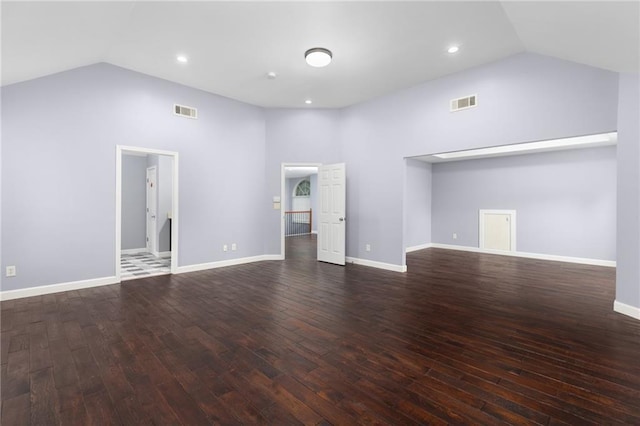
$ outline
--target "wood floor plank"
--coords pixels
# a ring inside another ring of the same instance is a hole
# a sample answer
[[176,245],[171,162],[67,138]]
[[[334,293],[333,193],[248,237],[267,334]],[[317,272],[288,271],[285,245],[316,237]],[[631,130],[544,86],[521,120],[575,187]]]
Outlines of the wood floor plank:
[[0,418],[0,423],[4,425],[22,425],[26,426],[31,424],[31,418],[30,395],[29,393],[24,393],[20,395],[9,399],[2,400],[2,414]]
[[72,353],[80,383],[80,387],[84,395],[86,395],[104,390],[104,385],[101,378],[99,369],[88,347],[82,347],[79,349],[75,349]]
[[7,356],[7,363],[2,365],[2,380],[0,380],[1,392],[2,400],[14,398],[25,393],[29,393],[30,389],[29,366],[29,350],[21,350],[19,351],[9,352]]
[[192,425],[207,424],[208,420],[207,417],[190,395],[186,392],[176,380],[165,382],[158,386],[159,391],[163,396],[166,402],[172,409],[181,422],[186,425]]
[[123,424],[115,408],[106,391],[102,390],[83,396],[87,414],[87,424],[92,425],[123,425]]
[[49,344],[49,350],[52,361],[55,384],[57,388],[61,388],[78,383],[79,378],[71,351],[68,346],[66,340],[51,340]]
[[287,260],[262,262],[170,276],[149,277],[120,284],[0,302],[1,423],[5,426],[36,424],[88,425],[313,424],[524,424],[563,425],[640,424],[640,322],[612,312],[616,276],[613,268],[433,249],[407,254],[408,272],[403,274],[350,264],[344,267],[315,262],[315,236],[286,238]]
[[30,387],[31,409],[31,424],[36,425],[50,425],[58,423],[59,411],[58,394],[55,390],[52,368],[40,369],[30,374],[31,383]]

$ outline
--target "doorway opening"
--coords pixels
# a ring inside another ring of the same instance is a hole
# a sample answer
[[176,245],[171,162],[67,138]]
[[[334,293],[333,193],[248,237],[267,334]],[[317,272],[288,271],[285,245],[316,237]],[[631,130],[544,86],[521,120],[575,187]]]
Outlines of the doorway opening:
[[[287,239],[299,237],[292,235],[287,238],[287,212],[292,212],[294,207],[299,208],[305,208],[309,206],[308,214],[291,219],[293,234],[301,231],[310,232],[301,234],[307,237],[307,246],[315,246],[315,254],[311,247],[306,251],[311,259],[344,266],[346,262],[346,165],[342,163],[326,165],[314,163],[283,163],[281,167],[281,196],[274,200],[275,206],[281,210],[281,250],[280,257],[284,259],[290,257],[292,253],[287,254]],[[287,177],[295,179],[288,185]],[[309,202],[305,201],[309,192]]]
[[116,277],[118,282],[125,280],[175,273],[177,268],[178,232],[178,153],[145,148],[117,146],[116,171]]
[[284,240],[283,257],[289,259],[317,260],[317,228],[318,190],[317,181],[319,164],[297,164],[295,165],[283,165],[283,187],[281,199],[283,216],[282,239]]

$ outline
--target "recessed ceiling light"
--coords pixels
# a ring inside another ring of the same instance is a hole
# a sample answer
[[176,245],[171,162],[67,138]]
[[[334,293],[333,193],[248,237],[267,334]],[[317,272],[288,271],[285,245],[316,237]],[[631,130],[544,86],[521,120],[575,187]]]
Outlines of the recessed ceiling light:
[[267,75],[266,75],[268,79],[272,80],[276,78],[277,76],[278,75],[274,72],[268,72]]
[[186,56],[182,55],[178,55],[176,58],[177,61],[181,63],[186,63],[188,62],[188,58]]
[[305,99],[305,104],[312,104],[312,100],[308,99],[306,101]]
[[450,46],[447,50],[447,52],[451,54],[455,53],[459,51],[459,46],[453,45],[454,46]]
[[332,58],[332,53],[328,49],[322,48],[313,48],[305,51],[305,57],[306,61],[310,66],[317,67],[322,67],[326,66],[331,62]]

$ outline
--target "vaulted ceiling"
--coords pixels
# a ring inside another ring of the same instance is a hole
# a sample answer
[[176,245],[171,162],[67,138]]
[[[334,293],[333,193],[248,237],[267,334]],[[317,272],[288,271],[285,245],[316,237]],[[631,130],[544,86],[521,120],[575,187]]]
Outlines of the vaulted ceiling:
[[[10,2],[2,1],[2,86],[98,62],[105,62],[253,104],[268,107],[310,107],[303,102],[312,99],[311,107],[337,108],[346,106],[525,51],[538,53],[619,72],[638,72],[640,61],[640,10],[638,2],[547,2],[358,2],[267,2]],[[312,68],[305,63],[304,51],[319,46],[333,51],[333,62],[325,68]],[[446,53],[450,45],[461,46],[456,54]],[[185,64],[175,61],[180,53],[190,60]],[[275,79],[266,78],[269,72],[277,73]]]

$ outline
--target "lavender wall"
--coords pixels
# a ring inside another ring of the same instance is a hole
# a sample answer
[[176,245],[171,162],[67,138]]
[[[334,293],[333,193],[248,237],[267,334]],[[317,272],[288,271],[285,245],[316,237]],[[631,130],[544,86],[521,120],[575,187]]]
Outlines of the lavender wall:
[[[3,199],[12,203],[3,203],[2,222],[2,266],[17,265],[18,277],[2,279],[2,291],[111,276],[115,275],[115,153],[117,144],[177,151],[180,155],[180,237],[179,266],[264,254],[262,219],[266,202],[264,180],[265,173],[264,112],[259,108],[106,64],[97,64],[2,88],[2,163]],[[199,120],[186,119],[171,114],[174,102],[198,107]],[[238,243],[238,251],[222,252],[222,244]],[[33,207],[37,205],[49,206],[44,211]]]
[[[180,152],[180,266],[239,257],[280,253],[280,213],[270,207],[273,195],[280,195],[281,163],[347,163],[347,255],[397,265],[405,265],[404,247],[410,243],[404,195],[409,184],[406,157],[453,150],[611,131],[617,129],[618,74],[533,54],[522,54],[440,79],[341,110],[289,109],[262,109],[105,64],[94,65],[2,88],[2,171],[3,193],[2,216],[2,266],[17,264],[19,277],[2,280],[2,290],[7,290],[114,275],[115,144],[171,150]],[[479,107],[450,114],[449,99],[477,92]],[[199,120],[190,120],[171,115],[173,102],[198,107]],[[29,170],[40,170],[52,189],[44,194],[44,203],[52,206],[44,215],[32,208],[43,197],[40,179]],[[237,242],[238,252],[222,252],[221,245]],[[78,263],[78,253],[92,253]],[[364,244],[372,244],[372,252],[366,252]]]
[[[266,193],[262,198],[270,207],[273,195],[280,196],[281,187],[281,163],[291,163],[310,164],[319,163],[326,164],[342,162],[342,146],[338,138],[338,133],[341,110],[293,109],[272,109],[265,112],[266,124],[266,143],[268,147],[266,154]],[[264,250],[266,254],[276,255],[280,253],[280,230],[281,218],[279,210],[271,209],[265,212],[264,239]],[[347,166],[347,183],[350,178],[349,164]]]
[[407,158],[406,163],[405,204],[404,206],[405,216],[405,241],[406,247],[412,247],[427,244],[432,242],[432,231],[431,227],[432,217],[432,165],[428,163]]
[[146,178],[147,158],[140,156],[123,155],[122,160],[122,194],[121,231],[122,235],[121,244],[121,249],[125,250],[130,249],[146,249]]
[[[433,165],[432,203],[432,228],[433,242],[473,247],[479,246],[478,209],[515,209],[517,216],[517,251],[605,260],[616,260],[616,152],[615,147],[598,148],[441,163]],[[457,240],[452,239],[452,233],[457,233]]]
[[283,195],[283,199],[285,211],[292,211],[292,197],[294,186],[299,180],[299,178],[285,178],[285,192]]
[[[402,194],[406,172],[404,157],[470,148],[614,131],[616,127],[618,80],[616,73],[532,54],[519,54],[501,61],[436,80],[365,103],[344,109],[341,114],[340,135],[344,160],[347,164],[348,215],[350,219],[347,238],[347,255],[400,265],[404,264],[403,220],[404,216]],[[478,94],[479,107],[454,113],[449,113],[449,100],[473,93]],[[378,249],[366,252],[363,245],[372,241]]]
[[618,196],[617,217],[618,223],[617,234],[617,252],[616,301],[635,307],[640,311],[640,123],[640,75],[622,74],[620,78],[618,113],[618,167],[617,192]]

